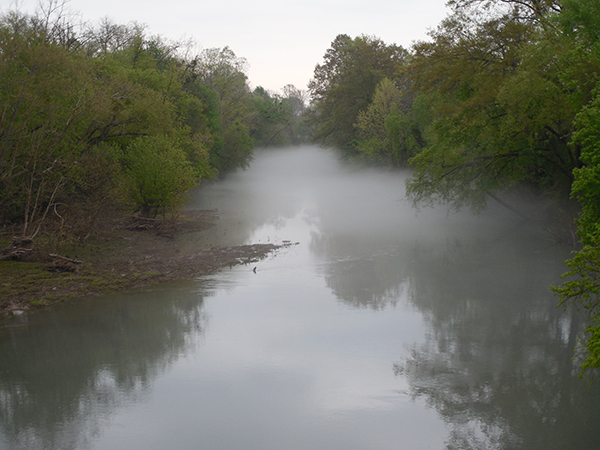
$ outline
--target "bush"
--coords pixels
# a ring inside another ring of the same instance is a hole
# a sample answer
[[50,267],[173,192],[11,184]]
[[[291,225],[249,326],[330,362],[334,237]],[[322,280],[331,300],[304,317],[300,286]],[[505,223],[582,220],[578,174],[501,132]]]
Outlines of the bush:
[[190,163],[187,159],[184,152],[164,137],[141,137],[132,142],[126,149],[124,157],[125,173],[129,181],[128,186],[129,198],[135,202],[137,209],[143,217],[150,217],[163,216],[178,209],[187,199],[186,194],[188,190],[198,185],[199,181]]

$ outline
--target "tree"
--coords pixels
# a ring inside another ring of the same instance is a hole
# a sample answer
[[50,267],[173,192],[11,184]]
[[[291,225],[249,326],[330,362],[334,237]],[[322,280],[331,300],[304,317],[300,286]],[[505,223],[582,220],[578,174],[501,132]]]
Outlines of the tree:
[[408,71],[417,91],[427,95],[435,114],[431,144],[411,161],[417,170],[407,189],[415,202],[447,202],[459,207],[465,204],[480,208],[493,192],[504,190],[513,186],[526,185],[553,196],[567,198],[572,180],[572,169],[578,165],[577,156],[568,145],[572,121],[579,107],[571,86],[561,73],[567,48],[555,28],[542,26],[521,19],[510,11],[480,20],[459,10],[443,22],[436,32],[432,33],[433,42],[418,43]]
[[193,169],[184,152],[165,137],[140,137],[133,141],[127,148],[124,155],[125,174],[128,178],[128,191],[130,198],[134,201],[142,216],[147,217],[154,217],[178,210],[185,200],[187,191],[197,185],[199,181]]
[[306,105],[307,95],[306,91],[301,90],[291,84],[289,84],[283,87],[283,102],[290,113],[291,114],[289,128],[291,143],[295,145],[309,141],[311,137],[311,133],[306,122],[306,115],[307,109]]
[[577,223],[578,231],[582,247],[567,264],[570,270],[563,276],[570,279],[554,290],[559,295],[562,304],[570,304],[576,307],[582,307],[589,312],[592,324],[587,328],[588,338],[583,345],[587,356],[581,370],[600,368],[600,86],[598,85],[600,56],[600,6],[597,2],[588,0],[564,1],[564,8],[559,19],[566,35],[572,39],[572,50],[578,57],[578,66],[595,67],[596,71],[590,70],[586,73],[596,84],[593,94],[593,100],[578,113],[574,122],[574,133],[571,145],[580,152],[581,167],[575,169],[571,195],[578,200],[582,207]]
[[144,28],[141,24],[133,23],[128,25],[118,24],[114,23],[110,18],[106,17],[101,19],[99,25],[95,27],[88,26],[83,32],[80,38],[81,44],[86,53],[89,57],[106,57],[112,54],[123,51],[131,47],[136,39],[144,35]]
[[254,90],[253,95],[254,106],[257,115],[254,127],[251,134],[257,146],[264,147],[275,145],[280,146],[294,144],[298,144],[306,139],[306,132],[304,128],[304,114],[305,110],[304,93],[289,83],[283,89],[283,96],[269,92],[260,86]]
[[335,146],[350,151],[357,137],[354,126],[359,113],[367,108],[373,98],[377,85],[386,77],[392,79],[408,54],[401,46],[387,45],[377,38],[368,36],[360,36],[353,39],[343,34],[337,36],[325,54],[323,63],[316,66],[313,77],[308,86],[312,103],[312,120],[316,125],[315,139],[327,145]]
[[561,297],[561,304],[571,303],[577,307],[581,306],[589,312],[592,321],[595,325],[588,327],[589,338],[584,345],[587,352],[587,357],[581,369],[594,368],[600,368],[600,94],[592,103],[578,114],[576,121],[577,130],[574,139],[574,143],[581,145],[581,160],[584,166],[575,170],[575,178],[571,194],[582,204],[582,209],[577,223],[579,235],[583,246],[567,264],[570,270],[563,276],[572,278],[553,290]]
[[299,89],[295,86],[291,84],[287,84],[282,88],[283,94],[283,98],[288,101],[291,105],[291,112],[294,117],[299,117],[303,115],[306,109],[306,92]]
[[[121,194],[145,215],[153,216],[173,213],[184,197],[184,190],[199,182],[250,164],[254,143],[250,133],[270,125],[286,144],[298,134],[302,106],[301,92],[290,86],[285,97],[250,92],[246,73],[247,62],[228,48],[206,50],[194,58],[182,57],[181,43],[168,41],[159,36],[148,36],[139,24],[118,25],[106,18],[96,27],[72,25],[63,13],[64,2],[50,0],[46,8],[31,16],[13,12],[0,15],[0,224],[18,226],[23,237],[34,238],[46,227],[64,237],[69,229],[80,238],[88,237],[100,212],[109,206],[124,206]],[[257,116],[262,107],[268,115],[275,111],[280,117],[263,118],[257,124]]]
[[[206,102],[184,89],[186,73],[184,63],[175,57],[174,48],[158,38],[146,39],[135,27],[128,29],[118,28],[120,35],[132,37],[114,46],[106,38],[103,52],[95,52],[94,33],[77,36],[69,24],[61,21],[58,25],[49,23],[46,16],[28,16],[10,12],[0,18],[0,222],[22,224],[21,235],[34,238],[54,218],[62,230],[79,228],[78,237],[86,237],[103,207],[117,203],[118,184],[124,179],[120,156],[136,137],[153,136],[179,150],[169,154],[178,160],[181,150],[194,173],[194,179],[209,178],[214,174],[209,166],[206,136],[209,132]],[[191,111],[197,111],[193,121]]]
[[[600,146],[600,86],[600,6],[595,0],[534,1],[457,0],[452,3],[455,12],[432,34],[433,42],[418,43],[408,71],[416,89],[427,96],[435,114],[430,145],[412,159],[416,173],[407,189],[415,202],[441,201],[461,205],[482,206],[488,196],[515,186],[526,185],[545,195],[564,200],[571,196],[581,203],[581,211],[577,225],[582,247],[568,263],[567,281],[555,290],[563,303],[582,307],[590,311],[589,339],[583,344],[588,356],[582,369],[600,367],[600,285],[598,281],[600,274]],[[470,7],[484,6],[479,12]]]
[[[47,34],[47,24],[40,22],[39,18],[10,13],[0,19],[0,173],[0,221],[22,222],[22,236],[33,237],[39,233],[49,214],[60,218],[57,208],[73,203],[68,198],[91,172],[100,173],[98,165],[111,168],[109,158],[96,153],[90,140],[90,129],[94,123],[104,121],[108,103],[107,83],[96,81],[97,66],[59,43],[53,42]],[[111,181],[89,177],[88,186],[96,179],[92,191],[106,193]]]
[[358,142],[357,146],[358,158],[377,163],[398,166],[405,166],[409,158],[413,156],[425,146],[424,136],[430,121],[428,111],[421,98],[413,99],[412,95],[405,90],[401,90],[394,82],[386,78],[378,85],[372,102],[366,110],[359,113],[355,127],[357,131]]
[[476,11],[483,15],[493,15],[509,13],[515,18],[524,22],[537,22],[545,20],[548,14],[561,12],[562,8],[561,4],[565,2],[561,0],[449,0],[448,5],[455,10],[467,10]]
[[221,173],[226,173],[240,167],[247,167],[251,159],[253,144],[250,132],[255,120],[255,112],[253,107],[252,98],[246,74],[247,61],[243,58],[238,58],[230,48],[226,47],[222,49],[215,48],[205,50],[195,59],[192,69],[198,77],[200,82],[214,91],[216,95],[222,138],[222,145],[213,147],[210,156],[210,163]]
[[271,145],[285,145],[289,143],[288,138],[290,134],[285,131],[289,131],[291,115],[291,111],[283,101],[282,97],[276,94],[270,93],[260,86],[253,91],[253,98],[254,108],[257,114],[255,125],[251,133],[251,135],[256,145],[260,147],[267,147]]

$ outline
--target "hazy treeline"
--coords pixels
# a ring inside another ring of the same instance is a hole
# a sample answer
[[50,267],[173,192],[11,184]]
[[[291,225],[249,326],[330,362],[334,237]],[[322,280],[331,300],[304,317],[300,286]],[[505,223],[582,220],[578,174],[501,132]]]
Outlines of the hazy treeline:
[[35,237],[43,227],[85,238],[101,211],[119,205],[126,205],[146,216],[164,215],[174,211],[184,200],[186,191],[206,179],[212,179],[249,163],[254,146],[297,143],[305,138],[301,118],[304,108],[304,94],[292,85],[286,86],[283,95],[268,92],[260,87],[252,91],[245,73],[247,63],[230,49],[208,49],[193,54],[188,46],[147,34],[143,27],[137,24],[119,25],[106,19],[96,26],[77,25],[61,14],[60,3],[53,1],[33,16],[11,11],[0,16],[0,225],[20,224],[23,237]]
[[409,50],[385,43],[375,37],[338,35],[325,54],[323,62],[316,67],[309,89],[312,101],[310,115],[319,141],[344,149],[349,158],[394,166],[413,166],[414,174],[408,185],[408,194],[416,204],[442,203],[479,208],[500,192],[526,187],[546,196],[561,200],[578,199],[582,209],[576,224],[583,247],[569,263],[573,279],[556,289],[563,301],[572,301],[589,309],[596,326],[590,328],[591,337],[586,345],[590,356],[583,367],[600,367],[600,317],[598,296],[600,289],[600,12],[600,3],[596,0],[449,0],[451,13],[430,35],[430,40],[415,43]]

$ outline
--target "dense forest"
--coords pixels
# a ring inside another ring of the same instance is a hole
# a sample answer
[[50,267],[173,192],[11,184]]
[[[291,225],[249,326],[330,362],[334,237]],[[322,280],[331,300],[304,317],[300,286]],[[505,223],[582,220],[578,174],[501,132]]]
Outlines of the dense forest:
[[259,87],[251,91],[245,71],[247,63],[229,48],[208,49],[192,55],[189,46],[148,35],[141,25],[118,25],[105,18],[97,27],[87,27],[70,23],[53,8],[31,16],[12,11],[0,17],[0,220],[2,224],[19,224],[21,237],[34,238],[42,231],[66,233],[75,238],[85,238],[93,228],[98,216],[109,208],[124,207],[147,217],[165,216],[174,213],[184,200],[186,192],[203,180],[211,180],[250,163],[253,147],[296,143],[305,138],[301,118],[304,108],[303,92],[291,85],[284,87],[284,97]]
[[[408,194],[416,205],[440,203],[481,209],[490,198],[504,203],[498,194],[526,189],[563,204],[571,198],[580,202],[580,216],[575,222],[582,247],[568,263],[567,282],[555,289],[563,304],[571,303],[589,310],[593,325],[588,328],[590,337],[585,345],[588,356],[582,368],[600,367],[600,148],[600,3],[596,0],[449,0],[451,13],[430,35],[430,40],[415,43],[409,51],[370,36],[338,36],[326,52],[322,63],[317,66],[309,86],[312,103],[309,113],[319,141],[342,148],[349,159],[393,166],[412,166],[414,173],[407,186]],[[566,221],[574,222],[565,209]]]
[[12,11],[0,17],[0,225],[19,229],[20,237],[30,239],[47,232],[73,239],[86,239],[100,215],[117,206],[147,217],[174,215],[189,189],[248,165],[257,146],[298,144],[312,137],[317,143],[342,149],[347,158],[356,162],[398,167],[410,166],[414,172],[406,190],[416,205],[443,203],[480,209],[504,192],[526,189],[563,203],[573,198],[580,206],[577,233],[581,246],[568,265],[565,284],[554,289],[563,303],[587,308],[592,318],[584,368],[600,367],[600,65],[600,3],[596,0],[449,0],[450,14],[428,37],[406,49],[371,36],[339,35],[334,39],[308,85],[310,104],[306,105],[304,91],[288,84],[279,95],[261,87],[251,90],[245,71],[246,61],[227,47],[194,53],[189,46],[150,35],[138,24],[121,25],[105,20],[95,27],[75,25],[50,10],[31,16]]

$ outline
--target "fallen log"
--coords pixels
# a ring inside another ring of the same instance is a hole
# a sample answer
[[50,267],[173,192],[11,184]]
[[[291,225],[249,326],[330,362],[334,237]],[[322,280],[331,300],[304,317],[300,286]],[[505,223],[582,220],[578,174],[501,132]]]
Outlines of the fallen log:
[[56,259],[69,262],[75,264],[80,264],[83,262],[78,260],[73,259],[63,256],[56,254],[49,253],[48,255],[53,258]]
[[21,260],[24,255],[32,254],[34,250],[29,248],[25,248],[7,247],[7,248],[0,250],[0,261],[17,261]]

